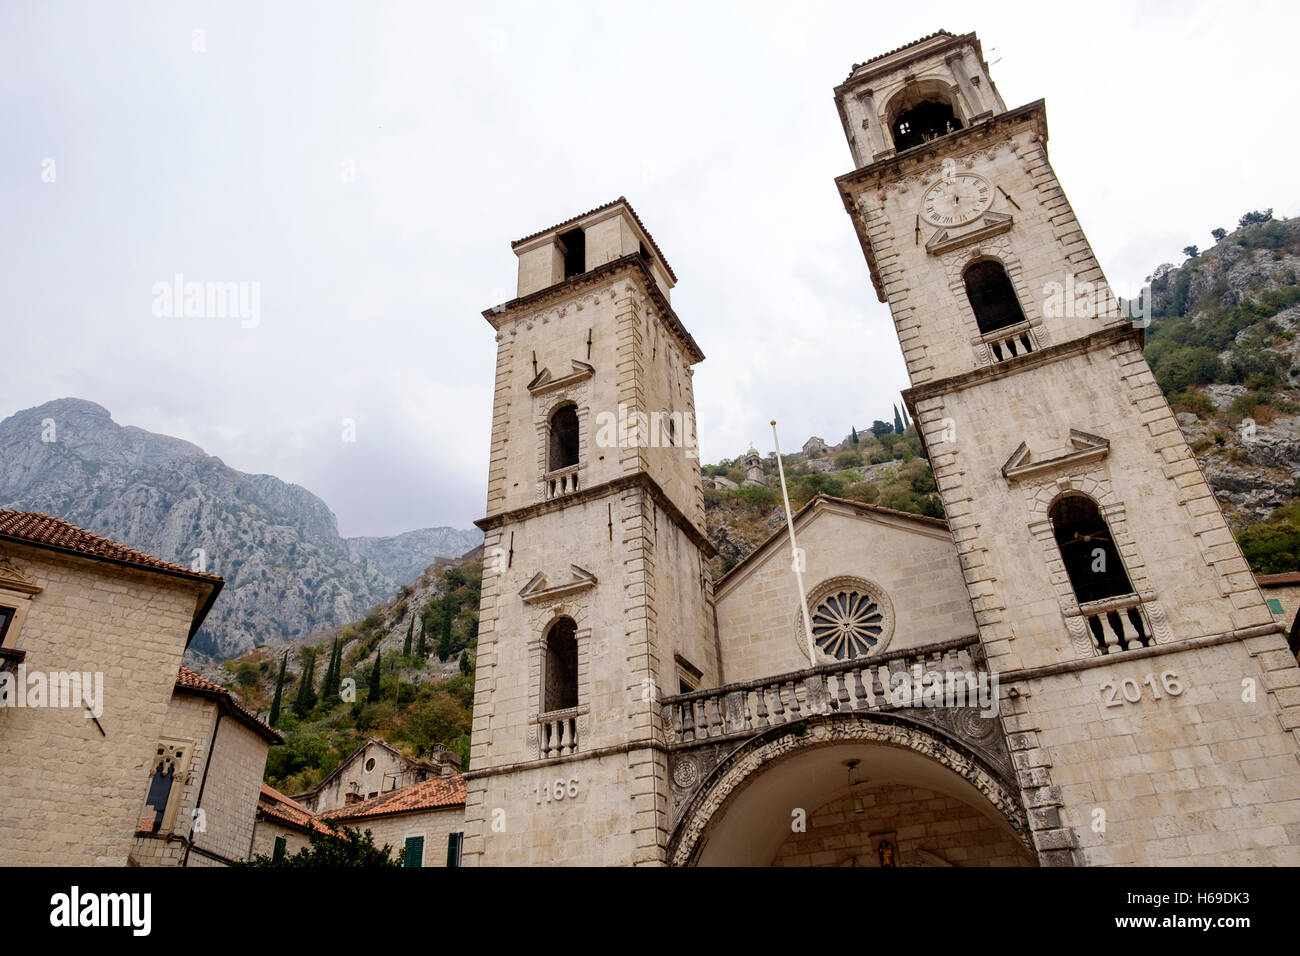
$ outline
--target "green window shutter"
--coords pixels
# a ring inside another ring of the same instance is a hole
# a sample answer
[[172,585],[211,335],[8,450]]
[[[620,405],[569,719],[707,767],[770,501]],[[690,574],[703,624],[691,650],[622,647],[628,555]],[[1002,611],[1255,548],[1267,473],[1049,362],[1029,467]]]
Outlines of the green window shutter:
[[1267,604],[1270,610],[1274,614],[1283,614],[1283,608],[1279,599],[1273,598],[1267,599]]
[[277,836],[275,839],[272,858],[273,862],[281,862],[285,856],[287,843],[285,836]]
[[421,835],[416,837],[408,837],[405,842],[405,848],[404,867],[422,867],[423,849],[424,839]]
[[454,832],[449,834],[448,840],[447,859],[447,867],[459,867],[461,862],[461,851],[463,839],[463,833],[459,832]]

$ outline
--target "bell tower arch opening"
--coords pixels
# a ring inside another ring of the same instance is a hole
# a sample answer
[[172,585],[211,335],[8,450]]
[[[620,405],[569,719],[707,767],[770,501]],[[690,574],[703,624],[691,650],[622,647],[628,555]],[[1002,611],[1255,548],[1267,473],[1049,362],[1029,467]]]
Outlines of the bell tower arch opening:
[[957,94],[948,84],[936,79],[913,82],[905,87],[889,102],[887,127],[892,137],[895,152],[899,153],[964,128]]

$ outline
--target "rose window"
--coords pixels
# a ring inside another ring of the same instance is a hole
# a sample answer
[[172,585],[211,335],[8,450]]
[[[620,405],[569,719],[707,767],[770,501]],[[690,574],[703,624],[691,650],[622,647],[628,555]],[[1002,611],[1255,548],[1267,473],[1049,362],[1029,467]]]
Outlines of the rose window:
[[814,642],[823,653],[838,660],[849,660],[866,656],[880,645],[886,629],[886,613],[874,597],[864,591],[853,589],[843,589],[827,594],[813,610],[811,620]]

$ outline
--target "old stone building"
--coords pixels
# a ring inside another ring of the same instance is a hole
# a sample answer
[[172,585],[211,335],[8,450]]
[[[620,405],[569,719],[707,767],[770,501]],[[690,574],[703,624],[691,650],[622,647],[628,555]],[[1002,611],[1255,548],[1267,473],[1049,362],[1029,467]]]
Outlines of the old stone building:
[[0,511],[0,657],[3,704],[0,708],[0,853],[9,865],[125,865],[132,848],[161,742],[169,739],[169,719],[183,651],[203,621],[222,585],[221,579],[164,562],[43,514]]
[[163,736],[159,739],[142,799],[143,808],[128,862],[139,866],[224,866],[248,859],[253,842],[256,810],[269,746],[284,742],[280,734],[241,705],[225,688],[182,666],[173,689]]
[[294,796],[294,800],[312,812],[322,815],[330,815],[332,811],[376,797],[386,792],[403,788],[432,779],[451,776],[459,771],[460,757],[440,746],[425,759],[405,754],[384,741],[370,737],[311,790]]
[[676,277],[640,219],[623,198],[518,241],[518,296],[483,313],[496,332],[497,355],[474,724],[465,823],[466,863],[947,865],[1300,864],[1300,672],[1142,355],[1142,330],[1118,306],[1047,160],[1044,103],[1006,109],[974,36],[940,32],[857,66],[834,92],[855,168],[837,181],[878,296],[891,307],[912,387],[903,396],[932,463],[948,522],[819,497],[794,518],[799,553],[779,534],[715,584],[709,578],[694,435],[693,368],[704,357],[669,300]]

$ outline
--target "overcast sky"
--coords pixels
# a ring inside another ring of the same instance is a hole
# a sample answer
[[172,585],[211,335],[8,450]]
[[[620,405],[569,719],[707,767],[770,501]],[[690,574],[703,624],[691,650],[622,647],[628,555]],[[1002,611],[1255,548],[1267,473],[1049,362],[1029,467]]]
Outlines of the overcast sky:
[[[835,442],[853,425],[887,417],[907,379],[886,307],[875,300],[861,252],[832,180],[852,167],[831,94],[853,64],[939,29],[977,32],[1008,107],[1046,98],[1052,161],[1112,284],[1133,283],[1253,207],[1300,214],[1293,4],[739,3],[209,3],[15,2],[0,2],[0,285],[4,324],[0,416],[59,397],[80,396],[108,407],[116,421],[187,438],[241,471],[271,473],[320,494],[348,534],[388,534],[430,525],[466,526],[484,510],[495,341],[480,311],[515,294],[511,241],[621,195],[629,197],[679,276],[673,305],[708,357],[694,378],[703,461],[771,447],[768,419],[779,418],[787,448],[815,433]],[[261,321],[155,316],[155,284],[185,280],[258,282]],[[356,442],[342,441],[342,419],[356,421]]]

